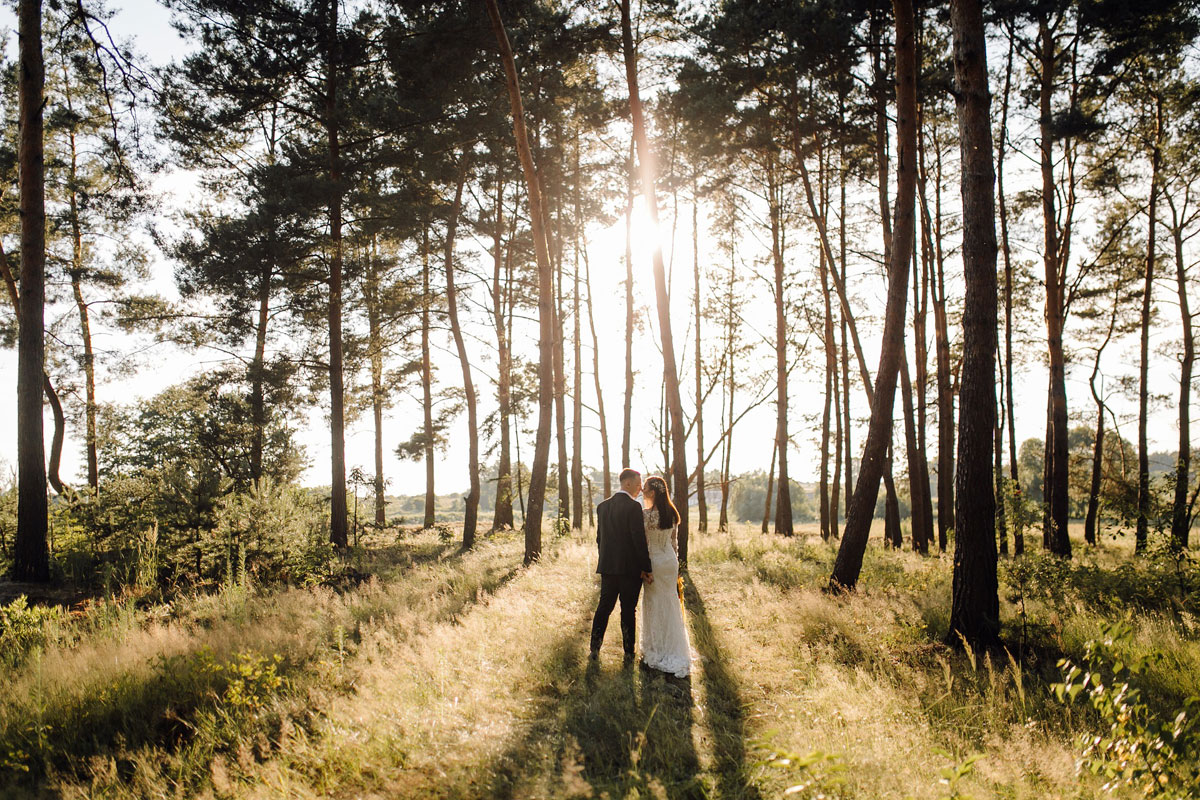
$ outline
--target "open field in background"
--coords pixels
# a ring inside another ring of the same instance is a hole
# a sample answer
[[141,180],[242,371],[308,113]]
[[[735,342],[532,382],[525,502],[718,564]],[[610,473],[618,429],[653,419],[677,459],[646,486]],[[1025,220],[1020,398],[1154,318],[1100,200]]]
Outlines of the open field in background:
[[[1129,540],[1106,541],[1066,566],[1034,556],[1023,572],[1002,564],[1002,611],[1008,650],[976,660],[941,644],[949,616],[951,558],[869,548],[858,595],[840,599],[822,593],[835,550],[808,528],[786,541],[744,526],[730,532],[693,535],[685,604],[696,661],[691,679],[680,681],[622,665],[615,618],[598,666],[587,661],[587,635],[597,590],[592,532],[546,539],[542,562],[521,568],[522,542],[514,533],[492,536],[466,555],[434,533],[375,532],[356,557],[357,584],[260,593],[242,586],[149,607],[117,600],[97,602],[84,614],[45,623],[63,628],[10,667],[0,692],[0,795],[7,797],[385,798],[690,797],[767,798],[798,786],[793,796],[872,798],[1085,798],[1099,795],[1100,780],[1077,772],[1078,734],[1095,729],[1095,716],[1080,703],[1067,708],[1052,696],[1059,657],[1082,658],[1086,643],[1129,608],[1128,654],[1161,653],[1143,676],[1150,702],[1172,710],[1200,691],[1195,593],[1180,593],[1169,572],[1131,563]],[[772,753],[814,754],[805,768],[768,763]],[[944,769],[963,776],[944,783]]]

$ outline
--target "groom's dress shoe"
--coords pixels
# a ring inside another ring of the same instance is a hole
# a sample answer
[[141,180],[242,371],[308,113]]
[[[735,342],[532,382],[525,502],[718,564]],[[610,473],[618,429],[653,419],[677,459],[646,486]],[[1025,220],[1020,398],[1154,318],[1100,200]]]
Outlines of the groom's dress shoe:
[[599,649],[591,649],[589,652],[589,660],[594,661],[599,661]]
[[623,658],[623,663],[626,665],[632,664],[636,658],[636,654],[629,652],[625,652]]

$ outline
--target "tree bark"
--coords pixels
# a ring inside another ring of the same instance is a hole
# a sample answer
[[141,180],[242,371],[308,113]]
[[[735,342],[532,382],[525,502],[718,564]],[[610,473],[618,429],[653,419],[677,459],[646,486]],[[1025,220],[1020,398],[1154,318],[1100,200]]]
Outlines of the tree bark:
[[509,258],[505,257],[502,242],[504,228],[503,197],[505,184],[502,168],[498,165],[493,240],[493,285],[492,292],[494,324],[497,337],[497,387],[500,434],[500,447],[495,509],[492,526],[493,532],[514,528],[512,493],[513,487],[511,456],[511,360],[504,309],[506,305],[511,269],[511,250]]
[[692,243],[693,255],[695,350],[694,357],[696,408],[695,426],[697,434],[697,481],[696,485],[698,520],[698,531],[702,533],[708,531],[708,516],[705,479],[705,467],[706,463],[704,447],[703,406],[701,331],[701,306],[700,299],[701,287],[700,264],[698,241],[698,208],[699,202],[697,180],[693,175],[692,188]]
[[574,265],[572,277],[573,351],[572,457],[571,468],[572,508],[571,518],[573,530],[581,530],[583,523],[582,417],[582,388],[580,300],[580,255],[583,237],[582,203],[580,197],[580,185],[581,179],[578,136],[576,137],[574,151],[574,228],[573,247]]
[[454,250],[457,227],[462,203],[462,194],[469,170],[468,156],[463,154],[454,196],[447,221],[444,260],[447,308],[452,333],[461,367],[468,420],[468,463],[469,491],[465,499],[462,547],[464,551],[473,548],[476,539],[478,510],[480,495],[479,433],[476,396],[469,358],[458,312],[457,292],[454,261]]
[[1175,224],[1173,232],[1175,251],[1177,294],[1179,299],[1183,345],[1183,353],[1180,366],[1180,395],[1178,415],[1179,439],[1176,472],[1176,482],[1172,511],[1171,539],[1174,546],[1185,550],[1189,545],[1189,528],[1187,493],[1190,465],[1190,388],[1195,357],[1195,348],[1192,319],[1187,288],[1186,263],[1184,255],[1182,233],[1179,223]]
[[914,201],[916,182],[916,63],[913,0],[894,0],[896,39],[896,72],[898,168],[894,239],[889,262],[889,281],[880,359],[875,381],[868,434],[843,538],[830,580],[830,589],[836,591],[853,590],[860,572],[891,435],[893,405],[900,361],[908,286],[908,274],[914,231]]
[[633,272],[632,259],[632,215],[634,202],[635,172],[635,141],[631,137],[628,164],[628,172],[627,199],[625,213],[625,265],[626,269],[625,292],[625,386],[623,414],[622,453],[622,469],[631,465],[631,451],[632,399],[634,387],[633,352],[634,320]]
[[44,377],[45,237],[45,215],[43,125],[44,64],[42,54],[42,8],[40,0],[20,0],[18,7],[19,42],[18,93],[20,123],[18,149],[21,240],[21,300],[19,310],[18,372],[17,379],[18,514],[14,551],[13,576],[18,581],[50,581],[47,538],[48,510],[42,407]]
[[788,345],[784,275],[785,268],[782,239],[782,189],[777,180],[774,165],[768,167],[769,183],[769,208],[771,228],[775,310],[776,398],[777,419],[776,444],[778,451],[777,463],[778,487],[776,493],[775,534],[789,536],[794,535],[787,457],[787,448],[789,439],[787,414],[788,410]]
[[900,368],[900,386],[903,408],[909,478],[912,548],[922,553],[927,553],[931,529],[925,516],[924,494],[928,487],[922,480],[923,465],[917,437],[914,405],[906,353],[901,357]]
[[[84,264],[83,259],[82,233],[77,192],[77,152],[75,131],[72,127],[68,135],[69,157],[68,203],[72,245],[72,262],[70,277],[74,299],[79,316],[81,337],[84,351],[85,403],[85,447],[88,486],[96,493],[99,489],[98,457],[97,450],[97,407],[95,373],[95,357],[91,332],[89,308],[83,296],[82,285]],[[70,91],[66,94],[68,112],[73,112]]]
[[965,290],[963,321],[963,358],[959,416],[953,596],[948,640],[960,636],[973,647],[991,646],[999,641],[999,614],[992,449],[995,423],[996,283],[996,250],[993,157],[984,25],[980,0],[951,0],[951,16],[957,111],[962,163],[963,243]]
[[1148,393],[1149,332],[1151,319],[1153,280],[1155,276],[1158,181],[1160,162],[1160,145],[1162,129],[1162,100],[1156,97],[1155,138],[1152,146],[1150,196],[1148,206],[1148,236],[1144,275],[1144,285],[1142,301],[1139,361],[1139,382],[1138,455],[1139,469],[1138,492],[1138,514],[1135,532],[1135,553],[1143,553],[1147,547],[1150,509],[1150,496],[1147,429],[1148,423]]
[[[670,307],[661,244],[656,240],[653,253],[654,277],[664,364],[664,380],[670,419],[672,448],[673,500],[681,516],[678,531],[678,556],[681,568],[686,568],[688,549],[688,476],[686,462],[686,445],[681,398],[671,325]],[[636,58],[633,42],[629,0],[621,0],[622,45],[629,95],[633,132],[637,150],[642,191],[653,230],[658,228],[658,212],[655,191],[655,172],[639,94]]]
[[510,44],[501,19],[497,0],[485,0],[492,28],[496,38],[504,70],[514,124],[514,137],[527,186],[535,253],[538,267],[539,345],[539,411],[534,458],[530,477],[529,500],[525,517],[525,565],[540,559],[541,551],[541,520],[544,501],[553,399],[552,375],[553,299],[552,273],[545,231],[542,225],[542,202],[540,189],[527,137],[517,72]]
[[604,496],[606,498],[612,495],[612,472],[610,458],[609,442],[599,363],[599,347],[593,311],[593,300],[590,277],[590,265],[585,249],[584,254],[585,276],[585,285],[587,297],[588,318],[593,350],[593,373],[597,402],[597,412],[600,430]]
[[339,53],[338,36],[338,1],[330,0],[328,21],[326,119],[331,197],[329,208],[331,257],[330,261],[328,318],[330,343],[331,455],[331,540],[338,548],[345,549],[348,545],[346,487],[342,323],[342,203],[343,195],[337,102]]
[[837,526],[838,489],[840,466],[840,436],[838,443],[832,502],[830,501],[829,472],[829,445],[831,429],[831,410],[836,383],[837,359],[831,303],[829,293],[828,269],[823,249],[819,255],[819,274],[824,305],[823,335],[825,354],[825,392],[822,417],[820,465],[819,472],[820,494],[820,532],[823,540],[828,540]]
[[423,521],[423,528],[431,528],[435,523],[436,495],[434,451],[434,434],[432,388],[432,369],[430,347],[430,321],[431,313],[429,220],[424,220],[422,239],[422,298],[421,321],[423,431],[424,429],[423,455],[425,470],[425,491]]
[[1065,318],[1061,257],[1055,194],[1057,189],[1054,176],[1052,114],[1052,103],[1057,56],[1054,38],[1044,17],[1039,23],[1039,64],[1040,166],[1042,182],[1042,201],[1044,228],[1044,277],[1046,293],[1045,313],[1049,362],[1048,417],[1045,493],[1047,509],[1044,537],[1050,552],[1070,558],[1071,546],[1068,534],[1068,422],[1063,333]]

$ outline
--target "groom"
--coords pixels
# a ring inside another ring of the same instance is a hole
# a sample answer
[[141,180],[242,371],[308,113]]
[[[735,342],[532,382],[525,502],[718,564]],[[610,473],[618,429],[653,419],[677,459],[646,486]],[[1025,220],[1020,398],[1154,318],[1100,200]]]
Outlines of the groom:
[[597,538],[599,557],[597,571],[601,576],[600,598],[593,622],[590,647],[590,657],[597,660],[610,615],[619,598],[621,608],[620,621],[625,657],[628,662],[634,658],[636,609],[642,582],[651,583],[653,579],[644,525],[642,505],[635,499],[641,492],[642,482],[640,473],[627,467],[619,475],[620,490],[597,506]]

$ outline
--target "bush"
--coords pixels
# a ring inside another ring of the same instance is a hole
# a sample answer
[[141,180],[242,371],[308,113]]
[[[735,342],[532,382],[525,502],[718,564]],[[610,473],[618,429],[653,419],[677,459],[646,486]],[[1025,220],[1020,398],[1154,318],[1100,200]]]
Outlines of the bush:
[[17,667],[33,649],[39,649],[59,638],[58,628],[66,616],[64,611],[58,606],[29,606],[26,596],[22,595],[7,605],[0,605],[0,659],[10,667]]
[[1077,666],[1067,658],[1058,662],[1065,680],[1053,688],[1059,702],[1072,703],[1085,693],[1090,706],[1098,715],[1103,729],[1102,733],[1081,735],[1082,765],[1107,779],[1104,787],[1108,792],[1123,787],[1137,790],[1144,798],[1190,798],[1200,782],[1200,698],[1192,697],[1172,713],[1163,714],[1149,706],[1138,683],[1148,666],[1165,656],[1159,649],[1132,659],[1123,658],[1121,651],[1128,649],[1132,634],[1129,624],[1119,622],[1104,628],[1103,639],[1088,641],[1083,667]]

